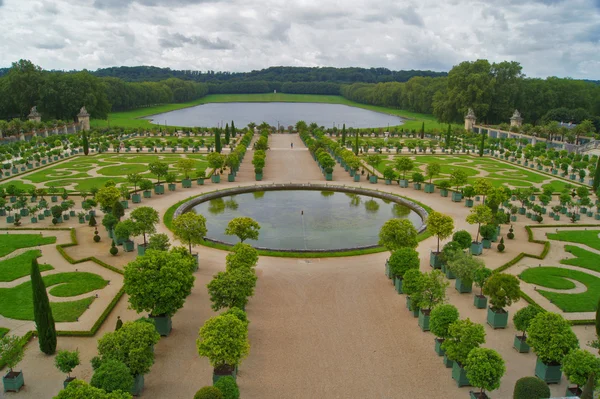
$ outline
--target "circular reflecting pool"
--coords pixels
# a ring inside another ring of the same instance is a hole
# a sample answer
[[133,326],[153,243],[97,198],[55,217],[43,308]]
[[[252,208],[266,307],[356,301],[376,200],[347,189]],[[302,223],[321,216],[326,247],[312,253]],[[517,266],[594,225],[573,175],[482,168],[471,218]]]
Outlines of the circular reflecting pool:
[[223,234],[228,222],[235,217],[246,216],[254,219],[261,225],[259,240],[247,242],[256,247],[292,250],[334,250],[377,245],[379,229],[390,218],[404,218],[410,220],[417,229],[423,225],[420,215],[408,207],[386,200],[358,194],[326,191],[290,190],[292,191],[263,191],[227,196],[206,201],[192,207],[196,212],[205,216],[207,220],[208,238],[232,244],[238,243],[238,237]]

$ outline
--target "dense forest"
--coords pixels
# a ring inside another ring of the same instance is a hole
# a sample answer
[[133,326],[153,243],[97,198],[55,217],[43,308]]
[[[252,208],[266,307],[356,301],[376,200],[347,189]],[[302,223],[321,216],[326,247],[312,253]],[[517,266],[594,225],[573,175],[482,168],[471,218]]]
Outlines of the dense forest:
[[553,121],[578,123],[587,119],[591,120],[600,132],[600,86],[595,82],[565,78],[534,79],[525,77],[518,62],[491,63],[486,60],[467,61],[455,66],[448,74],[428,71],[391,71],[385,68],[319,68],[275,67],[244,73],[180,71],[153,67],[120,67],[100,69],[95,72],[83,71],[46,71],[26,60],[19,60],[2,75],[0,69],[0,119],[25,118],[34,104],[46,119],[73,120],[83,104],[94,118],[105,118],[110,111],[120,111],[166,103],[178,103],[192,101],[208,94],[265,93],[276,91],[286,93],[340,95],[357,102],[435,115],[442,122],[461,122],[468,109],[473,107],[479,123],[498,124],[508,122],[515,109],[520,110],[527,124],[540,125]]

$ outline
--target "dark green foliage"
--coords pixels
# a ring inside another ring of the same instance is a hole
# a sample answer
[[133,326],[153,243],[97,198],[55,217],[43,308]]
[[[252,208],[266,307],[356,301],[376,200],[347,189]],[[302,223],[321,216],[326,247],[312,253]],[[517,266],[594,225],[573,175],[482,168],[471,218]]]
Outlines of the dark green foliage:
[[224,140],[226,145],[229,145],[230,139],[229,125],[227,124],[226,123],[225,129],[225,133]]
[[36,259],[32,260],[31,276],[34,312],[34,318],[38,334],[38,339],[40,350],[44,353],[49,355],[55,353],[57,342],[55,324],[45,286],[40,273],[39,266]]
[[536,377],[523,377],[516,382],[513,395],[513,399],[546,399],[551,397],[550,389],[546,383],[540,379]]
[[123,321],[121,319],[119,315],[116,323],[115,330],[115,331],[119,330],[123,325]]
[[112,241],[110,250],[109,251],[111,255],[116,256],[118,253],[118,248],[116,246],[114,241]]
[[594,192],[597,192],[599,187],[600,187],[600,156],[596,165],[592,188]]
[[345,147],[346,137],[346,127],[344,122],[342,129],[342,133],[341,142],[342,147]]
[[224,399],[224,397],[222,393],[218,388],[211,386],[206,386],[197,391],[195,395],[194,394],[194,399]]
[[215,150],[217,153],[221,153],[222,148],[221,143],[220,134],[220,130],[217,128],[216,128],[214,133],[215,137]]
[[466,249],[470,247],[472,241],[472,237],[470,233],[465,230],[458,230],[460,231],[455,232],[452,237],[452,241],[457,242],[460,246],[462,249]]
[[102,361],[100,366],[95,371],[92,377],[90,384],[94,387],[102,389],[108,392],[119,391],[129,392],[133,385],[134,379],[128,367],[123,363],[119,361],[110,359],[107,359]]
[[219,379],[214,385],[218,389],[220,390],[223,395],[223,399],[239,399],[240,395],[239,389],[236,382],[234,378],[230,376],[226,376]]
[[88,155],[89,153],[89,140],[86,132],[84,131],[82,134],[82,143],[83,147],[84,155]]
[[236,136],[236,130],[235,125],[233,119],[231,122],[231,135],[234,139]]
[[501,238],[501,240],[499,244],[497,245],[497,249],[499,252],[503,252],[505,249],[504,238]]
[[113,204],[112,209],[112,215],[119,220],[120,220],[120,218],[124,216],[125,213],[124,208],[120,201],[117,201]]
[[448,128],[448,130],[446,135],[445,142],[446,147],[449,148],[451,143],[451,139],[452,133],[451,126],[449,123]]
[[597,308],[595,320],[596,332],[598,338],[600,338],[600,300],[599,300]]
[[91,215],[89,221],[88,225],[92,227],[95,227],[97,224],[96,220],[94,215]]

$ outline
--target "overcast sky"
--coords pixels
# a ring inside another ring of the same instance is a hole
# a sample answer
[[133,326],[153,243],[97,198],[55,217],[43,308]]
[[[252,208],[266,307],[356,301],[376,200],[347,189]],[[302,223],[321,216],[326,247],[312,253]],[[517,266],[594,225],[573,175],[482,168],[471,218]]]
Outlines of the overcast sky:
[[46,69],[92,69],[111,66],[151,65],[176,69],[247,71],[273,66],[335,66],[386,67],[392,69],[426,69],[446,71],[461,61],[485,58],[491,61],[514,60],[520,62],[526,75],[532,77],[553,76],[600,79],[600,0],[295,0],[0,0],[0,66],[8,66],[19,58],[29,59]]

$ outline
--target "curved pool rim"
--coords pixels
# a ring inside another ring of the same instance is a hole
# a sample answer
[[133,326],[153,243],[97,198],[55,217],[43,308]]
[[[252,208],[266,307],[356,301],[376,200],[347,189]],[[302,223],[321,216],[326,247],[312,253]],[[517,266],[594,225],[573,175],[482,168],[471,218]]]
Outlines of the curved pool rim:
[[[214,199],[239,194],[250,193],[260,191],[291,191],[296,190],[319,191],[330,191],[363,195],[390,201],[407,207],[419,215],[422,221],[422,225],[417,230],[418,234],[424,233],[427,227],[426,222],[429,213],[422,206],[407,199],[390,193],[362,188],[327,184],[314,184],[308,183],[304,184],[286,183],[284,184],[270,184],[246,186],[235,187],[199,195],[180,205],[175,211],[172,217],[174,219],[180,215],[190,210],[197,205]],[[315,253],[346,252],[376,248],[381,247],[377,245],[360,246],[335,249],[276,249],[255,246],[248,243],[258,250],[292,253]],[[233,244],[205,237],[205,241],[212,242],[233,248]]]

